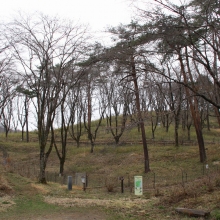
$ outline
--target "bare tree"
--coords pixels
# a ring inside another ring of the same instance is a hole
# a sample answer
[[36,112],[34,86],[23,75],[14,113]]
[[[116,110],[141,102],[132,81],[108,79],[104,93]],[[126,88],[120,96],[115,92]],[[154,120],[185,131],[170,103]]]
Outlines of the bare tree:
[[6,139],[11,128],[12,119],[13,109],[13,105],[12,107],[13,101],[15,94],[16,81],[11,78],[11,76],[7,71],[5,72],[3,71],[1,76],[0,97],[0,119],[1,123],[4,128],[6,137]]
[[106,94],[107,98],[106,118],[108,127],[107,127],[111,132],[111,133],[114,138],[116,146],[117,145],[126,128],[126,124],[128,116],[128,114],[130,90],[127,84],[123,82],[123,84],[118,80],[117,73],[112,73],[112,74],[110,72],[106,73],[111,75],[110,80],[104,85],[105,96]]
[[1,113],[2,117],[1,118],[1,123],[4,129],[5,133],[5,136],[7,139],[8,135],[8,134],[11,128],[12,116],[13,109],[12,104],[12,99],[9,99],[4,107],[2,108]]
[[166,106],[165,100],[162,93],[162,83],[158,82],[155,84],[151,83],[151,84],[148,88],[148,96],[150,104],[151,111],[149,113],[150,116],[149,119],[151,125],[152,139],[155,139],[155,132],[158,125],[160,113],[161,114],[163,115],[165,104]]
[[5,35],[5,30],[3,24],[0,24],[1,31],[0,42],[0,119],[3,119],[2,123],[6,126],[5,129],[8,130],[9,123],[8,119],[12,116],[9,114],[7,118],[6,116],[6,112],[8,113],[7,114],[13,110],[9,110],[12,102],[12,100],[15,94],[15,90],[17,82],[17,80],[15,77],[15,71],[16,71],[13,58],[10,52],[10,45],[7,41],[7,37]]
[[191,139],[190,131],[193,123],[192,117],[190,109],[188,100],[186,94],[184,94],[184,97],[182,105],[182,128],[184,132],[186,128],[187,130],[187,140],[190,141]]
[[[180,118],[182,106],[183,97],[184,91],[184,87],[181,85],[177,83],[171,81],[169,78],[163,77],[164,79],[164,87],[162,91],[161,89],[161,95],[166,101],[166,105],[167,105],[174,120],[174,134],[175,146],[178,147],[179,145],[179,133],[178,131],[180,122]],[[177,74],[177,78],[180,74],[175,70],[174,69],[174,73],[172,73],[170,68],[167,64],[167,69],[168,73],[166,73],[170,76],[173,74]]]
[[67,102],[68,108],[70,112],[70,118],[69,133],[72,138],[76,141],[77,147],[81,146],[80,145],[80,139],[83,133],[82,129],[83,127],[83,94],[82,89],[80,86],[80,80],[78,84],[78,85],[71,89],[69,93],[67,98]]
[[29,89],[24,89],[23,86],[19,86],[16,88],[17,94],[17,114],[18,120],[20,124],[22,133],[22,140],[24,140],[24,135],[25,129],[26,127],[26,142],[29,142],[29,119],[30,103],[31,99],[35,98],[36,94],[32,91],[27,90]]
[[[55,133],[53,126],[53,123],[51,126],[51,133],[53,145],[55,146],[55,149],[60,162],[60,168],[59,172],[62,177],[64,173],[64,164],[66,160],[67,150],[67,138],[69,127],[71,120],[70,114],[67,109],[65,99],[62,99],[61,103],[60,108],[57,109],[57,114],[61,121],[61,125],[59,125],[59,127],[58,132]],[[60,139],[55,138],[56,134],[59,132],[61,134],[57,135]]]
[[[176,75],[168,76],[170,75],[165,73],[163,68],[161,68],[161,74],[171,80],[179,83],[185,86],[185,91],[188,99],[196,130],[199,148],[200,158],[201,163],[206,161],[206,155],[199,112],[198,105],[198,101],[195,95],[199,95],[216,106],[217,104],[214,100],[202,93],[202,91],[199,92],[194,82],[195,76],[192,68],[191,67],[192,60],[196,60],[201,65],[203,65],[212,77],[215,82],[217,80],[215,79],[211,67],[211,61],[209,58],[209,49],[216,49],[206,40],[209,35],[207,31],[205,31],[206,27],[201,29],[199,24],[199,20],[194,19],[190,13],[191,9],[187,12],[188,5],[184,5],[178,6],[174,4],[166,4],[162,1],[155,0],[160,7],[153,11],[144,13],[152,18],[152,22],[144,26],[149,28],[153,33],[149,33],[157,39],[157,53],[160,54],[162,59],[166,59],[166,57],[174,56],[179,63],[181,77],[176,77]],[[155,13],[159,15],[154,20],[154,17]],[[168,11],[164,12],[164,7]],[[171,14],[166,14],[169,10]],[[176,62],[172,63],[175,67]],[[201,46],[203,42],[205,46]]]
[[73,71],[74,63],[78,62],[82,54],[82,46],[85,41],[85,28],[77,24],[65,21],[61,21],[57,17],[51,18],[42,14],[37,14],[36,17],[21,16],[10,25],[10,33],[13,39],[17,39],[12,44],[14,51],[15,58],[19,61],[23,70],[18,73],[22,76],[25,83],[26,89],[34,93],[35,97],[33,101],[37,115],[37,123],[39,144],[40,156],[40,166],[39,183],[46,183],[45,168],[46,170],[47,161],[53,146],[52,142],[48,147],[47,143],[54,120],[56,110],[60,103],[59,97],[67,94],[62,92],[64,88],[71,88],[80,76],[78,72]]
[[[85,88],[84,111],[83,119],[84,121],[84,126],[86,130],[91,146],[91,148],[90,152],[93,153],[94,151],[95,140],[96,140],[98,130],[100,127],[103,117],[104,119],[105,108],[106,110],[106,105],[102,99],[101,93],[99,89],[100,89],[99,84],[102,80],[101,74],[101,70],[97,67],[93,68],[89,67],[89,69],[87,69],[87,78]],[[95,109],[99,109],[96,112],[96,122],[92,122],[92,115],[95,111]]]
[[[142,140],[144,155],[144,169],[145,173],[150,171],[149,159],[147,143],[145,130],[144,119],[141,109],[140,87],[139,80],[141,76],[144,71],[142,70],[149,71],[155,69],[148,60],[143,55],[144,48],[142,47],[143,43],[143,38],[140,37],[138,29],[138,25],[133,22],[126,26],[118,26],[120,27],[110,29],[110,32],[114,34],[117,38],[114,40],[118,43],[113,47],[111,48],[111,52],[110,56],[116,60],[125,67],[126,71],[121,75],[124,75],[124,79],[126,78],[134,84],[132,88],[134,93],[135,100],[135,104],[137,116],[137,121],[140,128]],[[144,41],[146,44],[152,39],[146,39],[145,37]]]

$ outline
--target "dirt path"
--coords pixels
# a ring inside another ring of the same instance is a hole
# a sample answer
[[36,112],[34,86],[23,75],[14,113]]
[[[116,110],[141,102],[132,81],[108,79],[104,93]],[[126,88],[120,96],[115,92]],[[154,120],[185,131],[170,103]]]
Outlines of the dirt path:
[[[71,198],[64,198],[48,196],[45,196],[45,202],[52,204],[59,205],[66,207],[71,207],[76,206],[80,207],[103,206],[109,208],[119,208],[128,209],[136,207],[141,207],[143,206],[150,201],[151,200],[148,199],[137,198],[137,199],[122,198],[112,199],[91,199]],[[152,198],[151,201],[154,200]]]
[[[92,199],[70,198],[59,198],[48,196],[45,197],[45,202],[56,205],[58,205],[66,207],[76,207],[85,208],[85,213],[78,213],[77,217],[73,213],[68,216],[64,216],[61,218],[53,218],[59,220],[64,219],[95,220],[103,220],[107,219],[107,217],[105,213],[100,212],[100,207],[102,208],[103,207],[110,210],[114,213],[114,210],[118,212],[118,211],[125,214],[125,212],[128,214],[134,214],[139,217],[136,219],[146,219],[141,216],[145,216],[146,212],[145,208],[147,203],[148,205],[150,201],[156,200],[156,198],[150,200],[148,199],[139,199],[141,198],[133,199],[126,198],[108,199]],[[87,213],[86,207],[90,207],[89,211]],[[94,207],[94,211],[92,211],[92,207]],[[99,209],[96,208],[99,207]]]
[[[156,200],[156,198],[150,200],[148,199],[142,199],[138,198],[134,199],[125,198],[109,199],[98,199],[76,198],[75,197],[69,198],[49,196],[44,196],[45,202],[57,206],[61,206],[65,207],[64,211],[43,214],[41,213],[33,215],[29,213],[23,214],[20,216],[16,216],[17,220],[67,220],[103,220],[108,219],[111,217],[109,213],[108,214],[104,211],[102,211],[102,206],[106,210],[111,210],[110,214],[115,212],[113,211],[120,212],[130,214],[140,217],[139,219],[146,214],[146,205],[151,201]],[[0,211],[2,207],[6,211],[9,207],[14,205],[13,199],[9,196],[0,197]],[[14,220],[14,217],[6,217],[4,218],[0,218],[2,220]]]
[[[96,211],[91,211],[87,212],[86,208],[84,213],[79,212],[69,213],[59,213],[53,214],[37,217],[32,216],[28,218],[26,218],[24,219],[26,220],[103,220],[107,219],[107,217],[106,215]],[[17,218],[20,220],[24,218]]]
[[[88,212],[85,208],[85,212],[84,213],[80,212],[76,212],[62,213],[51,214],[36,216],[17,216],[16,215],[16,220],[54,220],[106,220],[107,218],[107,216],[103,213],[101,213],[97,211],[90,211]],[[3,218],[0,217],[1,220],[14,220],[15,218],[15,217],[11,217]]]

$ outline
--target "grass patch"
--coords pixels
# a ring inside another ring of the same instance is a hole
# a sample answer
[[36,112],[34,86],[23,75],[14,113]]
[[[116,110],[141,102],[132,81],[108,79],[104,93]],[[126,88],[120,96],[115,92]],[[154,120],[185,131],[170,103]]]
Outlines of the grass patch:
[[213,217],[215,220],[220,220],[220,210],[215,210],[211,213]]
[[44,200],[42,196],[40,195],[35,195],[37,196],[27,197],[21,197],[15,200],[16,204],[14,211],[18,214],[24,214],[29,213],[36,214],[37,212],[41,213],[53,211],[53,212],[59,210],[59,207],[44,202]]
[[39,217],[49,213],[59,212],[61,209],[61,207],[46,203],[44,201],[43,197],[40,195],[34,195],[36,196],[26,197],[27,196],[18,197],[14,200],[15,204],[6,212],[1,213],[1,219],[9,219],[14,217],[12,216],[16,216],[18,218],[30,219],[35,217],[37,216]]

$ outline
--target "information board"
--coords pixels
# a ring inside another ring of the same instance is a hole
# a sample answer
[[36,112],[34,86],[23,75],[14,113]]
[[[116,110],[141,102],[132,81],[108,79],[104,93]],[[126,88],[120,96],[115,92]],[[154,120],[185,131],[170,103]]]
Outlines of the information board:
[[134,189],[135,195],[143,195],[143,177],[141,176],[134,176]]

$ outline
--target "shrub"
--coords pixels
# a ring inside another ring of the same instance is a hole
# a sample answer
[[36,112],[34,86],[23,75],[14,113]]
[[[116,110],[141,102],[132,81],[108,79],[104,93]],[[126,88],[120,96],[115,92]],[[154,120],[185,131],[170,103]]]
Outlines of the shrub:
[[1,176],[0,177],[0,196],[4,196],[5,194],[9,194],[12,190],[12,189],[8,184],[6,180]]
[[215,181],[215,185],[216,187],[220,187],[220,177],[217,177]]
[[106,183],[106,188],[108,192],[114,192],[114,185],[110,183],[108,183],[107,185]]
[[117,181],[118,180],[114,177],[110,177],[112,176],[108,177],[105,179],[105,186],[108,192],[113,192],[115,187],[116,187]]
[[220,220],[220,212],[217,210],[215,211],[214,212],[212,215],[213,216],[215,220]]

